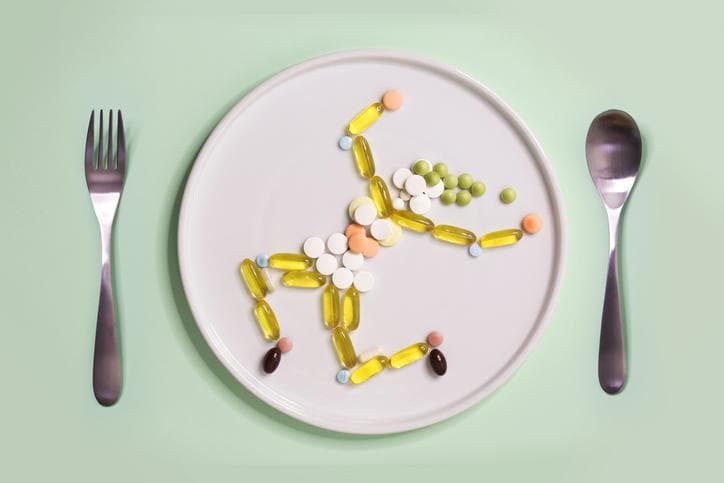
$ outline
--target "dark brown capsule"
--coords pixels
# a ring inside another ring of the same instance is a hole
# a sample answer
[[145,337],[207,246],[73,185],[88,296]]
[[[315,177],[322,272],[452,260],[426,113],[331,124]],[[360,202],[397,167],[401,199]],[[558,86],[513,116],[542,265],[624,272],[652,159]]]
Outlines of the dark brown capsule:
[[429,354],[428,358],[430,366],[437,376],[441,376],[445,374],[447,370],[447,363],[445,358],[442,352],[437,349],[433,349]]
[[269,374],[274,372],[278,367],[280,363],[281,359],[281,350],[275,346],[266,353],[263,359],[263,371]]

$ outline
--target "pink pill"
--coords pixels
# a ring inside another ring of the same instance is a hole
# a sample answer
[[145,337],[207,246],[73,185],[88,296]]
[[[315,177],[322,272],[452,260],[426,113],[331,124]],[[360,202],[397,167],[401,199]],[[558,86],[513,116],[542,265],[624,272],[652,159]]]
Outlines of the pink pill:
[[283,353],[286,353],[291,351],[293,347],[293,343],[290,337],[283,337],[278,340],[277,345],[278,349]]
[[357,233],[349,237],[348,245],[350,250],[355,253],[364,253],[365,250],[368,243],[368,239],[365,233]]
[[365,258],[371,258],[376,256],[379,251],[380,244],[377,240],[371,238],[367,238],[366,245],[362,252]]
[[356,234],[366,234],[366,231],[364,227],[360,225],[353,223],[349,225],[348,226],[345,231],[345,235],[349,238]]
[[427,339],[428,344],[433,347],[437,347],[441,345],[442,344],[444,339],[442,333],[438,331],[433,331],[428,334]]
[[386,109],[392,111],[396,110],[400,108],[403,102],[403,96],[399,91],[395,90],[390,90],[385,92],[382,99],[382,102],[385,108]]

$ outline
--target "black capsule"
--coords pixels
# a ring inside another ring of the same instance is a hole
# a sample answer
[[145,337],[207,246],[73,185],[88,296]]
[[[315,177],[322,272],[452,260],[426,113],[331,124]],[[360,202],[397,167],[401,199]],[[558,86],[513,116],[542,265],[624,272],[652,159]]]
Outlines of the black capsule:
[[275,346],[266,353],[263,359],[263,364],[262,364],[264,372],[269,374],[274,372],[278,367],[280,363],[281,359],[281,352],[279,348]]
[[429,354],[428,358],[430,366],[437,376],[441,376],[445,374],[447,370],[447,363],[445,358],[442,352],[437,349],[433,349]]

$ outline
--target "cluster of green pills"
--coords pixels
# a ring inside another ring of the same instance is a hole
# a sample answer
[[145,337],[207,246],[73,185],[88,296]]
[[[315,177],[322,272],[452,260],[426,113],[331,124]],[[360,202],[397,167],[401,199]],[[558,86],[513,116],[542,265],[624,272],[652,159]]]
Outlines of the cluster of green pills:
[[449,205],[454,203],[460,206],[466,206],[471,202],[473,197],[480,197],[486,192],[486,185],[481,181],[476,181],[470,173],[464,173],[457,175],[449,172],[448,166],[442,162],[435,163],[432,167],[426,160],[418,160],[412,167],[413,172],[424,177],[428,186],[433,186],[442,180],[444,190],[440,198],[441,202],[445,205]]

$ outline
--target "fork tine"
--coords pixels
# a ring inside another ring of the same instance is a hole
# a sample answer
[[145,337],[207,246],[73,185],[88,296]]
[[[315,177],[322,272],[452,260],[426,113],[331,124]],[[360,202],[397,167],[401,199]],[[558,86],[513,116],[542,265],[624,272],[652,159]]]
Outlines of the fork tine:
[[117,115],[117,154],[116,152],[117,168],[118,170],[123,173],[125,172],[126,151],[125,139],[125,135],[121,111],[119,108]]
[[86,172],[92,171],[94,168],[94,110],[92,110],[88,126],[86,141],[85,152],[85,168]]
[[103,135],[104,128],[103,117],[103,109],[100,110],[99,131],[98,156],[98,163],[97,165],[99,170],[105,169],[104,158]]
[[113,125],[113,109],[109,110],[108,125],[109,123],[108,130],[108,135],[107,158],[107,167],[110,171],[110,169],[115,169],[113,158],[112,143],[113,137],[112,133]]

